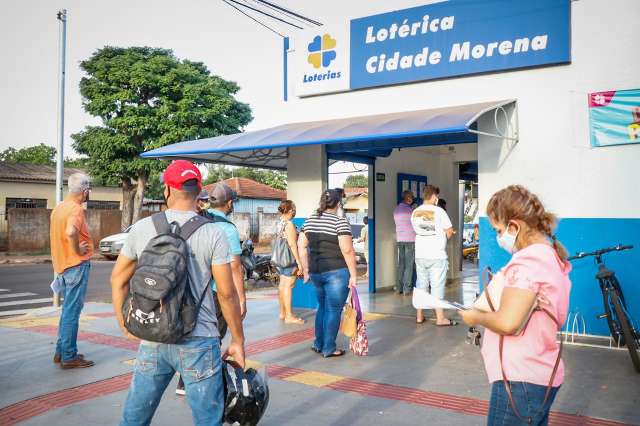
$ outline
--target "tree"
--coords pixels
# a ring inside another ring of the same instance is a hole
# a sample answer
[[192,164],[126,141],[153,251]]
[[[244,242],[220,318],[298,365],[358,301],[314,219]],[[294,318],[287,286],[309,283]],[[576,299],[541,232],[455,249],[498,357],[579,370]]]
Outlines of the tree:
[[[0,152],[0,162],[5,162],[14,164],[21,163],[54,166],[56,163],[56,154],[57,150],[53,147],[43,143],[34,146],[18,149],[11,147]],[[64,167],[85,169],[87,158],[71,158],[67,157],[64,161]]]
[[345,188],[349,187],[350,188],[368,188],[368,177],[363,174],[354,174],[356,175],[351,175],[346,178],[344,185]]
[[213,165],[208,168],[209,173],[207,179],[205,180],[205,184],[213,183],[233,177],[244,177],[280,190],[286,190],[287,186],[287,173],[282,171],[245,167],[240,167],[232,169],[222,165]]
[[55,165],[55,160],[56,149],[41,142],[39,145],[18,149],[11,147],[0,152],[0,161],[11,163],[24,163],[46,165]]
[[88,167],[91,175],[107,183],[118,183],[122,185],[123,197],[122,228],[128,226],[139,219],[146,186],[151,176],[166,167],[166,162],[140,158],[142,152],[180,141],[198,139],[240,132],[252,119],[250,107],[236,100],[234,96],[240,88],[236,84],[211,74],[204,64],[176,58],[171,50],[146,47],[119,48],[106,46],[79,64],[87,76],[81,79],[80,86],[84,110],[102,120],[102,126],[88,126],[81,132],[73,135],[74,147],[78,153],[88,156]]

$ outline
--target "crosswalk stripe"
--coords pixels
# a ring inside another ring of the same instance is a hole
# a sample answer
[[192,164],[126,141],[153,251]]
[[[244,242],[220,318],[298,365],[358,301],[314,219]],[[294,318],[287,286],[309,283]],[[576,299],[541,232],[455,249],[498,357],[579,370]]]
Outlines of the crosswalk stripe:
[[0,307],[9,306],[20,305],[31,304],[35,304],[48,302],[52,302],[54,298],[38,298],[36,299],[30,299],[17,301],[1,302],[0,303]]
[[1,311],[0,312],[0,317],[6,316],[19,315],[26,314],[34,311],[36,309],[23,309],[19,310]]
[[15,298],[19,297],[32,296],[37,295],[36,293],[26,292],[22,293],[13,293],[0,295],[0,299]]
[[7,289],[0,289],[0,292],[6,292],[10,290]]

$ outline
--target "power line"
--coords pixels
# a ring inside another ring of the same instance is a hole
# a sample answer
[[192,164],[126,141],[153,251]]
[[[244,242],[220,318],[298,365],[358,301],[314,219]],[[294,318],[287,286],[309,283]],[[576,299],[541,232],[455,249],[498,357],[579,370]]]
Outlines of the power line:
[[279,32],[273,29],[267,25],[263,23],[257,19],[246,13],[234,5],[230,3],[226,0],[222,0],[224,3],[231,7],[235,9],[239,12],[267,29],[283,38],[285,38],[285,36]]
[[319,26],[322,26],[323,24],[319,22],[296,13],[289,10],[278,5],[265,0],[258,0],[259,2],[270,6],[281,11],[292,15]]
[[333,175],[336,174],[345,174],[358,173],[365,172],[369,169],[361,169],[359,170],[348,171],[334,172],[329,172],[327,173]]
[[292,15],[285,12],[280,11],[276,8],[267,4],[263,4],[258,0],[252,0],[252,2],[260,6],[266,6],[266,7],[286,16],[292,19],[297,22],[301,23],[303,25],[309,25],[309,23],[301,19],[297,18]]
[[[304,29],[304,28],[287,21],[283,19],[270,14],[261,10],[235,0],[228,0],[228,2],[229,1],[254,11],[267,16],[271,18],[299,29]],[[227,0],[224,0],[222,1],[227,1]]]

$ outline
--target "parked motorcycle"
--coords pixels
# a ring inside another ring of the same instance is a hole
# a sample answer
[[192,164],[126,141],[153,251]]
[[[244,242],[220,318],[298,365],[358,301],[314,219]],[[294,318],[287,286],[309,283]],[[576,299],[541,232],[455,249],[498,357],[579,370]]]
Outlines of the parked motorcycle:
[[245,270],[245,274],[246,279],[263,280],[271,281],[272,283],[277,284],[279,277],[275,267],[271,263],[271,255],[256,255],[254,252],[254,246],[251,239],[247,239],[242,242],[241,249],[242,247],[241,262]]

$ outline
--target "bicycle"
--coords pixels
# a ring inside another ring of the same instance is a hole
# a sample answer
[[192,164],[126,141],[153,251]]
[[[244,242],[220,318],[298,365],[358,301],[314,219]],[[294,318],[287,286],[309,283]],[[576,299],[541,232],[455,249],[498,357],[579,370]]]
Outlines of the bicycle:
[[633,246],[626,246],[618,245],[618,246],[597,250],[593,252],[582,252],[578,253],[574,256],[568,258],[569,261],[592,256],[595,257],[595,261],[598,271],[595,276],[599,283],[603,298],[605,313],[597,316],[598,320],[606,317],[612,338],[621,346],[626,345],[636,371],[640,374],[640,359],[638,352],[640,345],[640,331],[636,331],[628,313],[625,299],[620,284],[613,271],[608,269],[603,260],[603,255],[610,252],[628,250],[633,249]]

